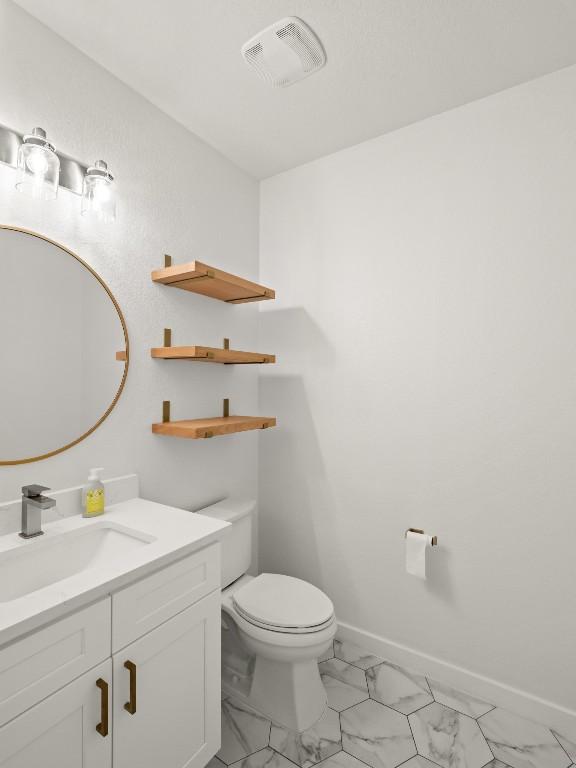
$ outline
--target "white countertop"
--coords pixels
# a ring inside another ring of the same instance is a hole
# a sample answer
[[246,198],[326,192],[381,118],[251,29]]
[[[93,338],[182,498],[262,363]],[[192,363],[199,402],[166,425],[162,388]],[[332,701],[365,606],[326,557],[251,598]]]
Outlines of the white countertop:
[[90,526],[101,526],[103,521],[139,532],[148,539],[148,543],[130,552],[118,561],[103,567],[90,568],[31,593],[7,602],[0,602],[0,647],[22,635],[89,604],[185,556],[218,540],[229,524],[218,519],[138,498],[135,498],[107,507],[104,516],[88,519],[76,515],[43,525],[45,535],[36,539],[24,540],[14,532],[0,537],[0,578],[2,578],[2,562],[4,553],[8,558],[16,549],[42,547],[61,534],[86,529]]

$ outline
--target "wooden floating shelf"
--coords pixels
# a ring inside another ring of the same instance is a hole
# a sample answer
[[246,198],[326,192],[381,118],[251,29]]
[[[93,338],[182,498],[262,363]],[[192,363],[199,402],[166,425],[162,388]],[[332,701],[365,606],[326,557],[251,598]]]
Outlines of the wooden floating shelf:
[[167,327],[164,331],[164,347],[151,348],[151,357],[162,359],[182,359],[194,361],[218,363],[223,364],[260,364],[275,363],[276,359],[274,355],[264,354],[229,349],[229,339],[225,338],[223,348],[218,348],[194,345],[195,346],[172,346],[172,331]]
[[241,416],[229,416],[204,419],[173,421],[166,423],[157,423],[152,425],[153,433],[162,435],[192,439],[201,439],[259,429],[264,429],[276,426],[276,418]]
[[219,363],[224,364],[258,364],[275,363],[276,359],[274,355],[240,351],[229,349],[229,338],[223,339],[223,348],[219,348],[200,346],[172,346],[172,332],[170,328],[164,328],[164,346],[150,349],[152,358],[169,359],[184,359],[194,361]]
[[171,257],[165,256],[165,268],[152,271],[152,280],[159,283],[197,293],[229,303],[233,304],[275,299],[275,291],[271,289],[215,268],[198,261],[194,261],[180,265],[172,266]]
[[170,401],[164,401],[163,408],[163,422],[152,424],[152,432],[161,435],[191,439],[201,439],[259,429],[265,429],[276,426],[276,418],[270,417],[232,416],[228,415],[229,408],[228,400],[224,400],[224,416],[205,419],[199,419],[170,421]]
[[228,364],[262,364],[275,363],[275,356],[251,352],[200,346],[180,346],[153,348],[151,350],[152,358],[169,359],[182,359],[194,361]]

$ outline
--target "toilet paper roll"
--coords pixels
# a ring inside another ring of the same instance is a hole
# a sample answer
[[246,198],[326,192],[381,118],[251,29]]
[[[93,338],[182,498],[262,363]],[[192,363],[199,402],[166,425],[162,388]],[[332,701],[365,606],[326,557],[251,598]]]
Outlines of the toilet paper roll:
[[414,532],[409,530],[406,535],[406,570],[409,574],[426,581],[426,563],[427,553],[432,543],[432,537],[428,535]]

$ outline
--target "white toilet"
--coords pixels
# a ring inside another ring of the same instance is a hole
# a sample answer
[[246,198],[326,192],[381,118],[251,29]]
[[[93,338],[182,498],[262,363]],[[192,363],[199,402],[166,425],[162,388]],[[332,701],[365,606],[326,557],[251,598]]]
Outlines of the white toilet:
[[252,521],[255,510],[255,503],[227,500],[199,511],[204,515],[216,517],[231,524],[222,538],[222,674],[224,691],[238,697],[273,721],[295,731],[307,730],[320,718],[326,707],[326,697],[317,666],[318,657],[328,649],[336,633],[337,626],[332,602],[322,591],[305,581],[280,574],[262,574],[254,578],[246,574],[251,562],[253,536]]

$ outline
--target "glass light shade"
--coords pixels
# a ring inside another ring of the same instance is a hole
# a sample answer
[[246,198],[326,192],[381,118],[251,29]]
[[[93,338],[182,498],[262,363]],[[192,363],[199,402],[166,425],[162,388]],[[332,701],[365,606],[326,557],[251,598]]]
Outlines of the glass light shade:
[[114,181],[114,177],[110,174],[104,161],[98,160],[93,166],[88,168],[84,178],[81,211],[82,215],[91,216],[105,223],[113,223],[116,218],[116,187]]
[[17,190],[35,199],[52,200],[57,197],[58,191],[60,168],[60,161],[54,150],[54,146],[47,140],[45,131],[40,128],[34,128],[31,134],[24,136],[24,141],[19,147],[17,164],[18,172],[18,177],[15,185]]

